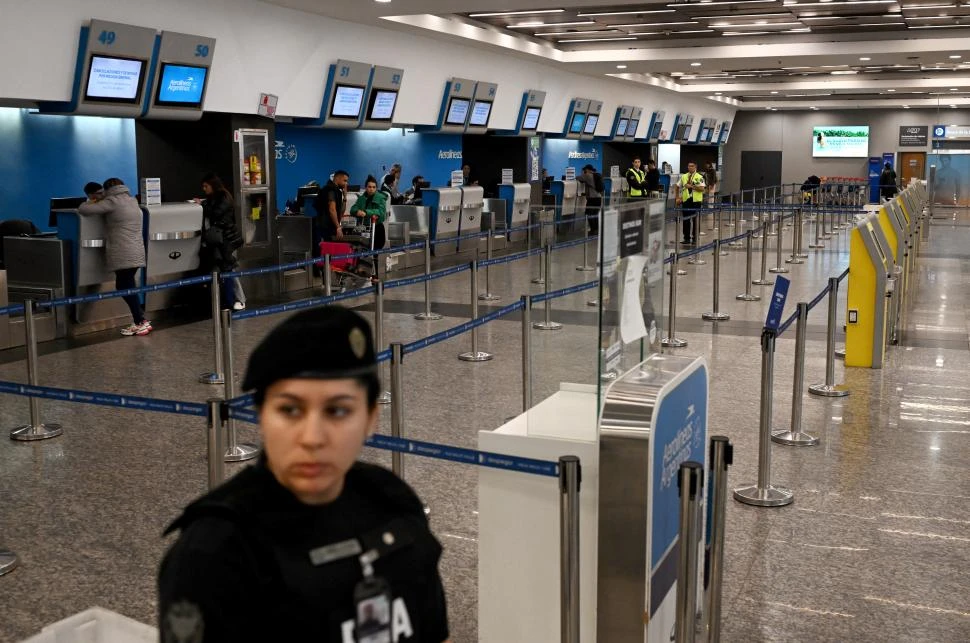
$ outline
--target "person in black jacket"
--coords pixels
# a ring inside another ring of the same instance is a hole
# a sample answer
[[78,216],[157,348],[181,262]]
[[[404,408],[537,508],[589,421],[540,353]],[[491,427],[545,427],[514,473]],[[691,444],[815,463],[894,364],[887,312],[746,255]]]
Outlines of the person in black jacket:
[[[203,209],[203,237],[202,260],[203,268],[208,271],[228,272],[237,268],[236,250],[243,245],[243,239],[236,224],[235,210],[232,197],[222,181],[217,175],[210,173],[203,178],[202,187],[206,197],[201,202]],[[245,309],[245,296],[238,278],[232,278],[222,281],[222,290],[224,306],[239,310]]]
[[897,176],[890,163],[886,162],[880,176],[880,193],[883,200],[891,200],[897,192],[896,180]]

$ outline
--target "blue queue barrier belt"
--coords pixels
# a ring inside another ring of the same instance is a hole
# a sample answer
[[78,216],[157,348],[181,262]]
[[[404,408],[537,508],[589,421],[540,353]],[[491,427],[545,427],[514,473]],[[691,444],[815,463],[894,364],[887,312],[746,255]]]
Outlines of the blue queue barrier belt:
[[271,315],[320,306],[369,295],[374,293],[374,289],[371,285],[356,290],[303,300],[270,306],[258,309],[238,311],[232,314],[231,319],[235,321]]
[[376,354],[375,361],[379,364],[388,361],[390,361],[392,357],[392,353],[391,349],[386,349]]
[[848,267],[839,275],[838,279],[840,282],[846,278],[849,274],[849,269]]
[[540,247],[528,251],[524,251],[504,256],[479,261],[478,266],[481,268],[508,263],[531,257],[536,255],[540,255],[544,252],[544,248]]
[[548,300],[556,299],[591,289],[599,286],[599,281],[595,280],[578,285],[535,295],[531,297],[532,304],[542,303]]
[[206,417],[208,413],[206,404],[108,393],[76,390],[42,386],[34,386],[11,382],[0,381],[0,393],[29,397],[49,399],[77,403],[126,408],[136,410]]
[[402,354],[410,354],[460,335],[523,308],[524,304],[521,300],[482,316],[422,339],[403,345]]
[[691,257],[699,254],[706,251],[714,249],[715,245],[716,244],[712,242],[696,248],[689,250],[691,251],[684,252],[679,255],[682,258]]
[[[323,266],[326,260],[322,256],[281,264],[222,273],[219,278],[235,278],[273,273],[312,265]],[[423,248],[424,242],[415,242],[401,246],[393,246],[386,248],[374,250],[368,250],[338,255],[330,255],[331,261],[363,258]]]
[[747,231],[742,233],[726,239],[720,240],[720,244],[729,244],[734,242],[739,241],[747,237],[750,231]]
[[462,263],[452,267],[434,272],[427,275],[419,275],[414,277],[398,279],[384,282],[384,287],[385,291],[390,289],[418,284],[454,275],[471,269],[471,263]]
[[597,237],[592,236],[586,237],[553,245],[552,248],[554,250],[558,250],[565,249],[582,245],[588,243],[591,239],[595,239]]
[[663,263],[669,265],[669,264],[673,264],[675,255],[675,253],[673,253],[664,259]]
[[820,302],[824,300],[826,296],[830,291],[829,285],[826,285],[822,290],[808,305],[809,311],[815,308]]
[[5,315],[10,315],[24,312],[24,304],[13,304],[4,307],[0,307],[0,316]]
[[138,294],[198,284],[211,282],[211,275],[202,275],[196,277],[171,281],[142,287],[98,293],[90,295],[66,297],[36,302],[37,308],[57,307],[92,302]]
[[796,320],[798,316],[797,310],[781,324],[776,335],[780,337]]
[[488,232],[478,231],[480,232],[470,233],[466,235],[462,235],[458,236],[432,240],[430,242],[432,246],[439,244],[453,243],[475,239],[481,239],[487,236]]
[[254,396],[251,394],[245,394],[227,401],[229,406],[231,409],[247,408],[253,406],[254,402]]
[[258,424],[258,412],[242,408],[229,406],[229,418],[238,419],[253,424]]

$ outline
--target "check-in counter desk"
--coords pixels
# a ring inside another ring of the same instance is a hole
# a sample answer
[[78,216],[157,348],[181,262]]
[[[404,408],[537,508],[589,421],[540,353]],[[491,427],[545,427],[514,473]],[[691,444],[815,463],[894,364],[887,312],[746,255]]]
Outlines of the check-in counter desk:
[[622,177],[604,177],[603,181],[604,185],[603,206],[608,207],[614,204],[618,204],[623,195],[623,185],[625,181]]
[[[555,199],[556,215],[556,221],[558,223],[575,219],[577,211],[578,182],[574,180],[558,180],[552,182],[552,186],[550,192]],[[571,224],[560,223],[557,232],[560,234],[572,231],[576,226],[575,221]]]
[[[145,284],[149,285],[191,276],[200,266],[203,215],[202,206],[194,203],[171,203],[141,207],[145,217],[146,255]],[[168,289],[145,294],[145,311],[154,311],[169,308],[186,295],[180,289]]]
[[[479,186],[465,186],[460,188],[462,193],[461,213],[459,231],[460,236],[482,232],[482,214],[484,207],[484,189]],[[463,240],[458,243],[458,251],[464,253],[473,253],[483,245],[483,238]]]
[[[429,238],[429,224],[431,216],[431,208],[426,206],[404,205],[393,205],[389,207],[386,227],[389,241],[392,247],[408,245]],[[424,251],[420,249],[414,249],[392,254],[397,260],[394,266],[402,269],[416,267],[424,265]]]
[[847,294],[846,354],[845,365],[851,367],[882,368],[887,341],[891,336],[893,307],[891,298],[895,286],[893,276],[895,270],[890,250],[884,243],[884,238],[877,217],[867,217],[852,230],[850,238],[850,261]]
[[[304,260],[308,260],[313,256],[312,252],[313,234],[312,227],[313,221],[311,217],[300,215],[287,215],[276,217],[278,253],[281,264]],[[279,272],[279,286],[281,292],[290,292],[313,287],[312,274],[312,267],[309,265],[302,267]]]
[[481,222],[481,230],[490,234],[492,238],[492,250],[503,250],[508,246],[507,219],[507,207],[504,199],[489,198],[484,200]]
[[[21,303],[28,299],[38,302],[63,297],[69,293],[70,273],[70,251],[68,245],[61,240],[48,236],[32,237],[6,237],[2,238],[6,271],[0,271],[4,283],[0,283],[0,306]],[[35,330],[38,341],[46,341],[67,336],[68,330],[68,309],[64,306],[55,308],[46,307],[37,310],[35,316]],[[0,317],[0,348],[25,345],[24,314],[19,314]]]
[[504,200],[506,204],[506,224],[511,231],[508,236],[510,244],[525,242],[529,233],[525,230],[515,230],[529,224],[530,207],[532,186],[527,183],[515,183],[513,184],[500,184],[498,190],[499,198]]
[[458,250],[456,239],[459,235],[462,205],[462,188],[443,188],[423,189],[422,199],[425,206],[429,208],[429,233],[432,243],[432,253],[436,256],[455,254]]

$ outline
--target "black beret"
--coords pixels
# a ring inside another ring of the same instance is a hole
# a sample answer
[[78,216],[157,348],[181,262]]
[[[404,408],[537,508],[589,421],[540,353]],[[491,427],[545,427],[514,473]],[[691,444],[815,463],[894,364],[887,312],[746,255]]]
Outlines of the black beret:
[[243,389],[262,391],[278,380],[294,378],[321,379],[335,379],[350,378],[377,373],[377,366],[371,329],[366,320],[356,312],[337,306],[327,306],[301,312],[284,321],[273,329],[256,348],[250,357],[243,383]]

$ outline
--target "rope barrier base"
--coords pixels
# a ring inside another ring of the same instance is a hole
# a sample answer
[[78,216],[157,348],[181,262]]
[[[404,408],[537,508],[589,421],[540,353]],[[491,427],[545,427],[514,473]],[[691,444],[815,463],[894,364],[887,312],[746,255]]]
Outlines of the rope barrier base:
[[817,384],[809,386],[808,391],[810,394],[823,397],[845,397],[850,394],[849,390],[843,385],[834,385]]
[[479,351],[474,352],[468,352],[457,355],[459,360],[469,362],[482,362],[492,360],[494,356],[490,353]]
[[675,337],[674,338],[668,337],[664,337],[661,341],[661,345],[665,347],[677,348],[686,347],[688,344],[687,340],[680,339]]
[[12,429],[10,433],[10,439],[17,441],[35,441],[53,438],[62,435],[63,431],[63,427],[59,424],[53,423],[42,423],[35,425],[28,424]]
[[785,274],[790,272],[789,269],[782,266],[777,266],[768,269],[768,272],[775,274]]
[[537,322],[533,323],[533,328],[539,330],[559,330],[563,328],[563,325],[560,323],[552,321],[547,322],[543,321],[544,322]]
[[18,567],[19,563],[18,557],[12,551],[6,550],[0,550],[0,576],[2,576],[13,571]]
[[240,443],[232,447],[228,448],[224,457],[224,462],[240,462],[250,460],[257,457],[261,450],[255,445],[247,443]]
[[722,312],[706,312],[701,314],[702,320],[709,321],[725,321],[730,320],[730,315],[726,313]]
[[435,321],[443,319],[442,315],[432,312],[422,312],[414,315],[414,319],[424,321]]
[[736,300],[750,302],[760,301],[761,297],[758,295],[746,293],[743,293],[736,296]]
[[735,489],[733,493],[734,499],[744,504],[763,507],[771,507],[782,506],[792,503],[794,498],[792,491],[786,488],[769,485],[766,488],[762,489],[755,485]]
[[203,384],[216,385],[224,385],[224,378],[222,374],[210,372],[208,373],[204,373],[199,376],[198,381]]
[[386,405],[391,404],[392,400],[390,391],[384,391],[378,396],[377,403],[379,404]]
[[771,441],[775,443],[791,446],[813,446],[818,445],[820,441],[818,437],[809,434],[801,431],[793,432],[787,429],[772,432]]

